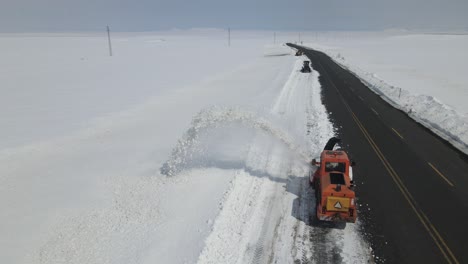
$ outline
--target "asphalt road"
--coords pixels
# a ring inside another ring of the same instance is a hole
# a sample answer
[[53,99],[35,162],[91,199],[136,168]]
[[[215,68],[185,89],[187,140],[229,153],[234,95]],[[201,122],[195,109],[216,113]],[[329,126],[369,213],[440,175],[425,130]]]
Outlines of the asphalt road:
[[468,157],[423,126],[413,120],[405,113],[393,107],[372,91],[350,72],[342,68],[323,53],[291,44],[287,45],[303,50],[311,62],[313,68],[320,73],[323,101],[346,149],[357,164],[353,171],[360,206],[359,213],[363,233],[370,242],[376,255],[376,262],[395,263],[468,263]]

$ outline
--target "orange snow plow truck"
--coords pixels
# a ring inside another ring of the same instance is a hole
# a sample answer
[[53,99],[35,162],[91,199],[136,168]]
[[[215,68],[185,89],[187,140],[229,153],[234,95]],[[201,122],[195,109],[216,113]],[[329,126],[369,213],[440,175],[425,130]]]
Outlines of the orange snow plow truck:
[[340,222],[349,222],[354,223],[357,217],[355,195],[353,188],[352,171],[351,166],[354,166],[354,162],[350,162],[347,153],[341,149],[333,150],[334,146],[341,140],[337,138],[331,138],[326,145],[321,155],[320,160],[313,159],[311,163],[316,167],[315,173],[311,172],[309,176],[309,182],[315,190],[316,202],[316,213],[318,220]]

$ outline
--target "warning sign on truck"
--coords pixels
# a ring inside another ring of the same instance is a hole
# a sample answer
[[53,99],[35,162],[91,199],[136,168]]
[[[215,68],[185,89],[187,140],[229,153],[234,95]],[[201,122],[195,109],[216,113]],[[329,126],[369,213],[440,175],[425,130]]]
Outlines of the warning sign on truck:
[[349,210],[350,203],[350,199],[345,197],[337,197],[329,196],[327,199],[327,211],[340,211],[344,212]]

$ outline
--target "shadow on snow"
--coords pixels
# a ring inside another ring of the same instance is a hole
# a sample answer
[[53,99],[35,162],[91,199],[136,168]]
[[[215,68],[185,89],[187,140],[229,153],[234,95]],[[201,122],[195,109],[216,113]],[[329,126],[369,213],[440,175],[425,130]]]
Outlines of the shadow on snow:
[[244,161],[226,160],[210,160],[208,161],[204,161],[203,164],[193,165],[184,169],[203,168],[216,168],[226,170],[243,170],[253,177],[263,178],[267,178],[272,181],[284,184],[283,186],[287,192],[295,195],[296,197],[293,201],[291,216],[304,223],[308,226],[330,229],[344,229],[347,223],[322,221],[318,220],[316,216],[316,203],[315,192],[309,182],[308,176],[300,176],[290,175],[286,178],[275,176],[265,171],[252,168],[246,165]]

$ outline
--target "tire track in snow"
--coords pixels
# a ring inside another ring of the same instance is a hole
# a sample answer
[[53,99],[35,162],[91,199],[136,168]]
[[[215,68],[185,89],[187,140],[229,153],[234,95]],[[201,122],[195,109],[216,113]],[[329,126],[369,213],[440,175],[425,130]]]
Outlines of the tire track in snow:
[[[207,239],[205,249],[202,251],[198,261],[200,263],[236,263],[244,255],[243,251],[249,249],[249,244],[253,230],[257,230],[260,222],[261,225],[261,209],[268,193],[267,191],[269,186],[264,185],[271,185],[270,181],[263,177],[259,176],[253,176],[249,173],[243,170],[238,170],[236,177],[223,205],[223,209],[216,220],[213,232]],[[261,148],[254,144],[249,148],[248,160],[261,166],[268,164],[268,155],[259,155]],[[257,137],[252,140],[256,142],[261,140]],[[268,147],[265,151],[269,152]]]
[[[205,248],[199,257],[199,263],[263,263],[271,261],[273,257],[272,245],[275,240],[276,231],[283,216],[286,212],[285,207],[277,205],[282,202],[285,191],[282,186],[286,181],[286,176],[290,170],[291,164],[297,164],[288,159],[288,148],[274,142],[260,133],[253,139],[246,162],[246,167],[250,168],[247,172],[241,171],[234,181],[246,181],[245,177],[253,177],[261,188],[248,192],[241,193],[237,188],[231,189],[230,194],[225,201],[225,207],[216,221],[214,230],[207,240]],[[251,207],[255,208],[250,214],[238,214],[228,207],[235,207],[236,203],[231,200],[238,195],[244,195],[249,197]],[[237,215],[238,223],[248,223],[231,226],[230,220]],[[241,236],[230,236],[226,234],[239,232]],[[282,96],[286,99],[291,96]]]
[[309,225],[311,224],[313,215],[313,210],[315,207],[315,199],[308,185],[306,178],[299,178],[296,182],[292,188],[299,188],[298,196],[296,199],[298,205],[296,208],[297,212],[295,213],[300,217],[296,222],[297,228],[294,229],[295,232],[294,237],[294,246],[292,250],[292,255],[296,263],[308,263],[312,256],[312,252],[311,247],[305,242],[310,241],[310,232]]
[[[296,63],[296,70],[291,75],[276,103],[273,111],[286,116],[290,121],[290,126],[299,130],[305,138],[312,133],[316,137],[312,139],[308,137],[309,141],[308,143],[309,147],[312,151],[316,150],[320,142],[317,143],[317,137],[322,136],[318,141],[323,141],[328,138],[328,135],[320,135],[318,131],[324,132],[324,129],[320,127],[319,118],[316,107],[313,106],[322,103],[314,97],[313,87],[319,87],[317,83],[313,81],[319,78],[317,73],[305,74],[298,73],[298,70],[302,63],[299,59]],[[311,220],[315,206],[314,202],[315,200],[306,179],[300,175],[291,175],[287,188],[291,193],[295,193],[298,197],[293,201],[292,214],[297,218],[289,220],[293,222],[292,233],[293,238],[290,258],[288,262],[292,262],[291,258],[297,263],[310,263],[314,252],[311,246],[311,236],[316,233],[311,232]],[[317,234],[324,239],[326,232]],[[330,126],[327,132],[332,132]]]
[[[249,252],[247,251],[242,262],[255,264],[260,263],[265,263],[272,258],[272,246],[276,232],[275,231],[280,222],[283,212],[280,210],[283,208],[276,206],[281,202],[283,194],[282,186],[276,182],[273,182],[270,190],[264,200],[265,208],[267,208],[264,214],[259,220],[258,225],[261,226],[261,230],[255,242],[251,245],[249,247],[254,249],[252,257],[249,256]],[[284,150],[277,147],[272,149],[272,151],[268,153],[268,162],[265,167],[265,170],[276,174],[281,179],[286,180],[287,170],[289,170],[289,160],[286,161],[282,160]]]
[[[285,213],[282,207],[278,206],[284,198],[285,193],[287,192],[278,190],[280,185],[276,184],[276,187],[270,200],[260,236],[257,241],[257,250],[251,263],[270,263],[274,261],[275,256],[275,252],[272,250],[276,241],[280,235],[277,231],[281,223],[284,219],[283,214]],[[297,107],[295,103],[299,98],[297,90],[301,88],[299,83],[301,78],[297,78],[297,70],[299,66],[299,61],[296,61],[295,67],[288,80],[284,86],[272,109],[272,113],[278,115],[290,115],[294,112],[299,112],[303,114],[303,109],[298,111]],[[285,179],[286,175],[291,175],[291,168],[292,160],[286,162],[282,167],[288,169],[280,173]],[[289,119],[288,121],[289,129],[293,129],[297,127],[297,119]],[[264,250],[267,244],[269,250]],[[273,229],[272,227],[271,222],[275,223]],[[286,185],[290,184],[286,181]],[[276,157],[282,157],[277,155]],[[269,234],[268,238],[266,234]]]
[[[199,263],[218,263],[223,262],[236,263],[279,263],[277,253],[274,249],[278,240],[285,236],[280,226],[289,216],[292,201],[284,198],[290,196],[290,192],[297,192],[297,190],[288,190],[288,183],[287,176],[304,175],[306,171],[303,164],[302,171],[292,168],[298,164],[297,158],[287,159],[288,155],[280,146],[274,146],[270,152],[269,149],[272,142],[258,137],[254,139],[246,162],[246,166],[255,168],[265,174],[272,176],[267,178],[263,177],[262,191],[256,197],[254,206],[256,210],[252,216],[247,219],[238,219],[243,222],[248,221],[254,224],[243,226],[244,237],[238,237],[236,242],[231,240],[229,244],[239,244],[234,250],[223,249],[224,254],[213,255],[209,253],[211,247],[219,247],[213,244],[216,238],[209,237],[207,244],[199,259]],[[285,115],[288,128],[294,132],[299,130],[303,133],[306,126],[305,107],[308,97],[302,95],[310,93],[307,84],[310,80],[308,75],[302,77],[298,72],[301,61],[297,61],[294,69],[273,106],[272,113],[276,115]],[[292,262],[288,252],[287,262]],[[218,221],[224,222],[222,214]],[[291,229],[287,228],[286,232],[290,235]],[[233,251],[238,253],[237,257],[232,254]],[[307,235],[305,226],[302,231]],[[295,115],[299,118],[290,118]],[[265,158],[268,162],[262,162]],[[231,193],[237,193],[234,189]],[[248,194],[250,198],[254,194]],[[277,180],[273,182],[269,179]]]
[[[309,190],[307,182],[305,178],[295,176],[294,173],[288,173],[289,177],[286,187],[287,191],[297,194],[298,207],[291,208],[300,220],[296,220],[292,229],[294,238],[291,244],[293,245],[290,251],[291,254],[288,259],[283,256],[275,257],[275,250],[268,258],[268,263],[282,263],[283,261],[292,262],[291,257],[296,255],[295,259],[299,258],[299,263],[307,263],[312,256],[312,252],[309,245],[311,243],[306,243],[310,236],[310,229],[309,227],[312,210],[314,207],[313,196]],[[293,71],[276,101],[272,110],[273,114],[284,115],[288,120],[289,129],[300,129],[303,133],[310,121],[312,110],[309,105],[312,100],[312,91],[308,87],[313,78],[309,75],[298,74],[297,70],[301,66],[301,61],[297,61],[295,71]],[[287,221],[284,216],[280,216],[275,227],[275,235],[272,239],[271,244],[271,249],[285,235],[278,232],[283,221]],[[265,263],[260,260],[265,260],[267,256],[265,250],[260,250],[255,256],[254,263]],[[283,192],[280,198],[277,194],[274,199],[270,200],[275,204],[282,204],[277,201],[279,198],[287,200]],[[259,243],[264,243],[264,237],[260,237]],[[290,208],[290,203],[286,203],[286,208]],[[271,216],[271,208],[269,208],[268,215]],[[269,222],[265,222],[267,228]],[[265,255],[261,258],[260,253]],[[305,110],[303,106],[307,106]],[[263,230],[267,229],[264,226]]]

